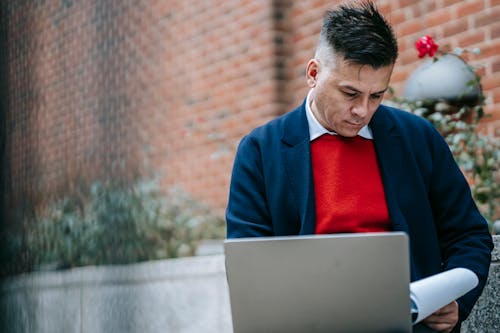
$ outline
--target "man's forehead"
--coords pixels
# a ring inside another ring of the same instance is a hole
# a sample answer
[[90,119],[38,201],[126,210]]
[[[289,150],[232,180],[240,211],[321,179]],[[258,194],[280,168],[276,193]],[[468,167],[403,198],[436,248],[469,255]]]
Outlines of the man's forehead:
[[375,68],[370,65],[363,65],[346,62],[341,62],[335,68],[331,73],[338,85],[344,87],[359,91],[363,91],[368,90],[372,93],[379,92],[383,92],[387,89],[392,72],[392,65],[379,68]]

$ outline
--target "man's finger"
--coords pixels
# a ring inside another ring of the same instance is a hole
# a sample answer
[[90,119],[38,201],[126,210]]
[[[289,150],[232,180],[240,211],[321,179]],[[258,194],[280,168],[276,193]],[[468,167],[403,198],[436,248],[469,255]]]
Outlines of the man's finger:
[[433,330],[439,332],[449,332],[451,331],[453,327],[451,324],[447,323],[426,323],[427,326]]

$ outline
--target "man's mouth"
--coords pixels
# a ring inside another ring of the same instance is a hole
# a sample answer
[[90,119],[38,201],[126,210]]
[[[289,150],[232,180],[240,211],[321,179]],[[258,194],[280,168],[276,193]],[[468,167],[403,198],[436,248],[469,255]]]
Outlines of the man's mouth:
[[360,122],[346,121],[346,123],[352,126],[357,127],[362,126],[362,124],[364,123]]

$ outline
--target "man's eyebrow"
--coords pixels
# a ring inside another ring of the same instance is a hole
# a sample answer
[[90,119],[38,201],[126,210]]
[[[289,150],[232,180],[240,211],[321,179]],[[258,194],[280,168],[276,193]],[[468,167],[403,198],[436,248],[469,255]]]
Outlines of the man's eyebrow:
[[374,93],[371,94],[373,95],[382,94],[386,92],[388,88],[386,88],[382,90]]
[[[354,87],[349,85],[340,85],[340,87],[351,90],[358,93],[361,93],[361,91],[360,91]],[[388,88],[386,88],[382,90],[371,94],[372,95],[382,94],[386,92]]]
[[340,87],[346,89],[354,91],[360,93],[360,91],[354,87],[349,85],[342,85],[341,83]]

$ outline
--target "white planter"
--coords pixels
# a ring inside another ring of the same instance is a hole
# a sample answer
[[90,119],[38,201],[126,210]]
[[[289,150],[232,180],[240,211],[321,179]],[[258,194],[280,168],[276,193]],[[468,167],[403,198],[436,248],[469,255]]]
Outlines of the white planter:
[[475,74],[463,59],[458,56],[451,54],[447,54],[439,57],[437,61],[430,59],[425,62],[421,65],[411,74],[406,83],[404,95],[409,100],[417,100],[436,101],[440,100],[470,102],[477,101],[480,94],[480,86],[475,82],[476,77]]

